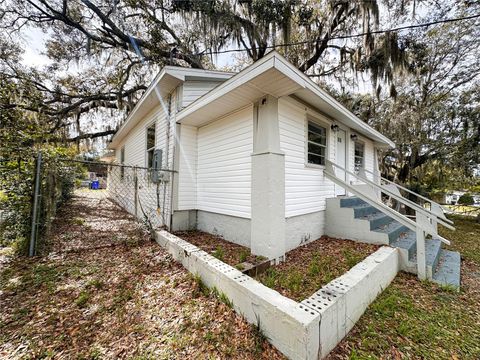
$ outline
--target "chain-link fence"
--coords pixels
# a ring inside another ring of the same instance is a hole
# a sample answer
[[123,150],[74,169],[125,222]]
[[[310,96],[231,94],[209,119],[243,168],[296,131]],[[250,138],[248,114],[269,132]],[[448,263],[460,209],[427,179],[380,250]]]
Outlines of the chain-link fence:
[[[29,254],[33,255],[48,246],[48,236],[52,220],[56,214],[58,205],[69,206],[67,199],[71,197],[83,197],[104,199],[112,202],[136,217],[147,226],[150,231],[160,228],[169,228],[171,215],[172,171],[166,170],[82,160],[57,157],[43,157],[39,156],[35,165],[30,167],[31,179],[28,183],[33,194],[31,200],[25,199],[31,209],[27,221],[30,225],[29,233],[23,231],[25,238],[29,238]],[[2,212],[2,218],[13,214]]]
[[[172,172],[168,170],[155,170],[142,167],[119,165],[106,165],[106,178],[98,179],[98,186],[105,189],[105,193],[107,197],[144,222],[150,229],[154,229],[164,227],[169,227],[171,208],[171,176]],[[93,182],[95,188],[97,183]]]

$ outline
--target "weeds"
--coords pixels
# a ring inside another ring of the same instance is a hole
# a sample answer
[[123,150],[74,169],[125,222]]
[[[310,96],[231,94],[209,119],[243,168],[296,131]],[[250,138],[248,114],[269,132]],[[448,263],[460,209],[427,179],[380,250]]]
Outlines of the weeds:
[[201,294],[208,297],[209,296],[211,292],[209,288],[203,281],[200,276],[200,275],[197,274],[193,276],[193,279],[196,285],[195,294],[196,292],[197,297]]
[[252,332],[255,344],[255,353],[260,354],[261,354],[263,350],[264,344],[268,339],[265,335],[261,329],[261,326],[260,319],[257,315],[257,324],[251,324],[251,332]]
[[105,285],[104,282],[98,279],[93,279],[89,281],[87,285],[88,287],[92,287],[98,290],[102,289],[104,286]]
[[235,265],[235,269],[236,268],[241,271],[242,271],[246,268],[245,267],[242,263]]
[[79,217],[75,217],[71,220],[72,224],[81,226],[85,224],[85,219]]
[[82,290],[79,295],[75,301],[75,303],[78,307],[83,308],[86,306],[90,298],[90,295],[88,291],[84,290]]
[[212,255],[216,258],[221,261],[225,260],[224,259],[225,254],[223,248],[221,246],[217,246],[216,250],[214,251]]
[[242,263],[246,261],[248,257],[249,253],[245,250],[240,251],[239,262]]
[[354,250],[346,248],[342,250],[342,254],[344,257],[346,261],[347,267],[351,268],[361,261],[363,260],[363,256]]

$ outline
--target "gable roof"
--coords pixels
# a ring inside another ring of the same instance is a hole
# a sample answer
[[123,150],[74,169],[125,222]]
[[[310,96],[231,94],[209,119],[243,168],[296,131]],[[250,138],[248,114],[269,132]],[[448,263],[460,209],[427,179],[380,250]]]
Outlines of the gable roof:
[[153,109],[157,106],[161,104],[159,97],[165,98],[179,85],[187,80],[192,79],[196,80],[223,81],[232,77],[235,73],[220,71],[216,71],[199,69],[185,68],[174,66],[165,66],[157,75],[115,134],[112,139],[108,147],[115,148],[118,144],[128,133],[136,125]]
[[201,97],[182,110],[177,115],[177,123],[201,126],[243,106],[253,103],[267,94],[277,97],[291,95],[300,100],[313,106],[328,117],[341,122],[359,133],[375,141],[375,146],[395,148],[395,144],[385,136],[365,123],[346,108],[283,57],[275,51],[271,51],[268,55],[251,65]]

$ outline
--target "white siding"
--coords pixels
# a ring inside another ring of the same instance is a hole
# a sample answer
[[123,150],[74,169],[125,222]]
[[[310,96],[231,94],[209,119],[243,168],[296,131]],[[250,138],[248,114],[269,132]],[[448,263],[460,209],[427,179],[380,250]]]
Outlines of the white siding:
[[141,121],[129,132],[119,145],[116,152],[117,160],[120,163],[120,149],[125,146],[125,164],[134,166],[145,167],[146,165],[146,130],[148,126],[156,122],[156,148],[163,148],[165,144],[165,140],[164,136],[165,132],[165,125],[166,125],[164,113],[161,107],[157,106]]
[[189,80],[191,81],[186,81],[183,85],[183,98],[181,108],[185,107],[223,82],[216,81],[193,81]]
[[[171,182],[159,184],[157,193],[157,185],[151,182],[149,172],[143,168],[147,167],[146,144],[146,129],[155,122],[156,126],[156,141],[155,148],[163,150],[162,168],[171,170],[173,157],[173,146],[175,126],[175,119],[172,115],[170,129],[168,125],[167,118],[162,106],[158,105],[127,134],[116,150],[117,160],[120,164],[120,149],[125,146],[125,164],[140,167],[136,171],[138,181],[137,198],[138,202],[135,206],[135,191],[133,169],[125,168],[125,176],[123,180],[120,179],[119,168],[114,168],[111,174],[110,183],[110,193],[123,207],[133,214],[137,208],[137,217],[144,219],[143,211],[148,216],[153,226],[161,226],[169,223],[171,204]],[[172,93],[172,109],[175,109],[175,93]],[[169,100],[164,98],[164,103],[168,108]],[[167,150],[167,141],[169,137],[169,145]]]
[[[305,148],[305,124],[307,113],[304,106],[289,99],[282,98],[279,102],[280,147],[285,153],[285,195],[286,217],[301,215],[319,211],[325,210],[326,203],[325,199],[334,196],[334,184],[325,178],[321,168],[306,167]],[[329,159],[333,161],[335,153],[334,147],[335,139],[333,132],[329,128],[330,126],[326,123],[328,135],[327,150]]]
[[179,210],[185,210],[196,209],[197,203],[196,201],[197,193],[196,189],[197,185],[197,128],[192,126],[184,125],[180,125],[179,153],[179,165],[178,206]]
[[249,107],[238,111],[214,122],[198,129],[197,187],[197,209],[206,211],[247,218],[251,217],[251,155],[253,148],[253,108]]

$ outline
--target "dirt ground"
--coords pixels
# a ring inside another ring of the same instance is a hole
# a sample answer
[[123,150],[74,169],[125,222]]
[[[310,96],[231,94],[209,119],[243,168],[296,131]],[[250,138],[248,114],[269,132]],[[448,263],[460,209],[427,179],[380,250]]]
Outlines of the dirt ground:
[[175,261],[159,246],[150,240],[149,236],[133,218],[103,196],[101,192],[83,191],[62,208],[53,224],[50,239],[46,247],[49,253],[32,259],[16,258],[2,265],[0,283],[0,359],[50,358],[61,359],[224,359],[283,359],[256,328],[248,324],[214,293],[208,290]]

